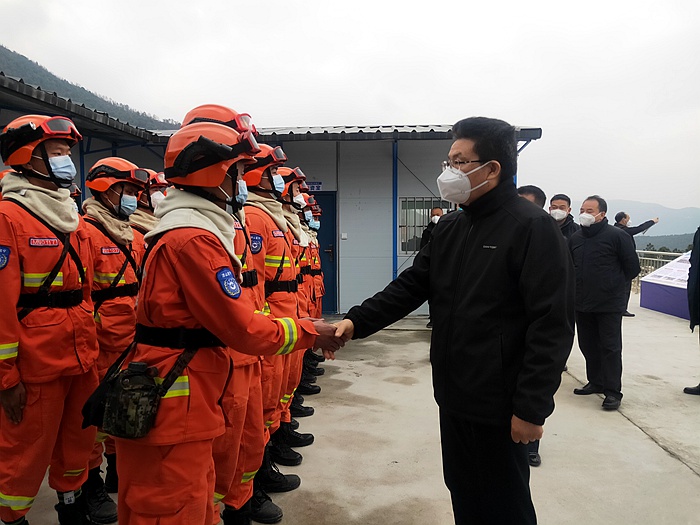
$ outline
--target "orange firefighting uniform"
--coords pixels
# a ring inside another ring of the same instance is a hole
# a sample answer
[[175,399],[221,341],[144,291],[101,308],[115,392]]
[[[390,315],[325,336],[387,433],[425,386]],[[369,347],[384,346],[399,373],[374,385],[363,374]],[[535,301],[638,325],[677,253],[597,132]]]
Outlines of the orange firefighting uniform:
[[[224,345],[199,349],[181,375],[161,400],[154,426],[146,437],[136,440],[116,439],[119,482],[119,521],[130,525],[163,523],[184,525],[213,522],[214,466],[212,455],[212,441],[224,432],[224,417],[220,402],[231,374],[230,352]],[[287,318],[273,319],[255,311],[249,294],[243,294],[232,273],[234,263],[219,241],[212,233],[196,228],[179,228],[164,233],[147,258],[137,306],[137,322],[148,327],[184,329],[204,328],[225,344],[242,351],[268,355],[283,354],[314,345],[316,332],[311,322]],[[157,367],[159,376],[163,377],[171,369],[182,350],[139,343],[129,359]]]
[[[265,303],[265,308],[273,317],[290,317],[295,319],[299,317],[297,296],[295,292],[277,291],[270,293],[265,292],[266,283],[275,282],[282,286],[296,282],[296,272],[293,256],[285,234],[269,214],[255,206],[245,206],[246,220],[251,241],[251,252],[248,265],[256,270],[259,283],[255,290]],[[279,428],[283,409],[291,400],[284,393],[290,370],[291,355],[264,357],[262,363],[262,381],[264,420],[269,432],[266,439]]]
[[[261,357],[241,353],[230,349],[233,360],[233,374],[222,401],[225,416],[227,420],[225,433],[214,440],[213,453],[216,473],[215,502],[222,501],[228,506],[239,509],[250,499],[253,493],[253,479],[262,462],[266,440],[263,422],[263,408],[261,378]],[[242,263],[244,275],[252,272],[246,263],[251,253],[246,231],[236,219],[235,224],[234,250]],[[242,285],[242,294],[248,294],[253,301],[256,310],[262,311],[263,304],[255,301],[257,296],[251,287]],[[218,523],[218,515],[213,522]]]
[[[310,315],[309,308],[310,304],[309,297],[309,290],[307,277],[301,273],[301,268],[308,266],[308,261],[306,254],[308,247],[302,247],[290,228],[287,232],[287,239],[288,243],[291,248],[291,253],[294,263],[297,276],[298,287],[297,296],[299,317],[307,317]],[[283,390],[281,400],[282,406],[281,421],[288,423],[291,422],[290,406],[294,393],[300,382],[303,368],[303,353],[290,354],[290,370],[285,384]]]
[[49,466],[49,486],[60,492],[78,491],[87,478],[88,459],[95,439],[95,428],[81,429],[83,405],[98,383],[95,364],[98,352],[90,291],[93,277],[91,243],[85,224],[81,220],[76,232],[70,233],[70,240],[84,268],[85,278],[81,284],[77,263],[68,254],[48,293],[77,291],[83,302],[76,306],[51,308],[38,306],[20,321],[17,315],[22,309],[13,310],[23,294],[36,294],[45,277],[53,270],[63,249],[61,240],[42,223],[10,200],[5,199],[0,204],[0,303],[7,307],[0,319],[0,391],[13,387],[21,381],[25,386],[27,399],[22,421],[15,425],[7,417],[4,410],[0,409],[0,519],[8,522],[20,519],[29,511]]
[[311,235],[311,239],[309,245],[309,263],[311,267],[311,274],[313,278],[314,285],[311,300],[315,307],[315,311],[310,312],[313,317],[322,318],[322,298],[325,293],[324,278],[321,267],[321,262],[318,243],[317,239],[315,235]]
[[[138,291],[138,279],[136,273],[140,266],[145,248],[142,234],[134,229],[134,240],[127,246],[123,246],[131,255],[136,267],[134,268],[118,245],[118,240],[112,239],[97,227],[93,222],[100,222],[91,217],[86,217],[87,229],[92,240],[94,267],[92,290],[99,351],[97,366],[99,380],[103,379],[108,369],[125,349],[133,342],[136,322],[136,298]],[[99,467],[102,463],[102,449],[108,454],[115,454],[114,441],[105,434],[98,430],[96,443],[88,465],[90,469]],[[114,297],[103,300],[105,293],[130,294],[120,297]],[[113,283],[121,272],[121,276],[116,284]],[[125,271],[120,271],[126,262]]]

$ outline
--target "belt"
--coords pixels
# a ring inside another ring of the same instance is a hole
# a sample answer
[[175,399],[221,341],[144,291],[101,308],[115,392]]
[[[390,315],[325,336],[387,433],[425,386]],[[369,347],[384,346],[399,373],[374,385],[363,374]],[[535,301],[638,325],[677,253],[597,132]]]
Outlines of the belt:
[[138,295],[139,283],[132,283],[126,285],[111,287],[99,290],[92,291],[91,294],[92,299],[94,303],[102,302],[119,297],[132,297]]
[[19,300],[17,306],[19,308],[37,308],[41,307],[54,308],[68,308],[77,306],[83,302],[83,289],[77,289],[68,291],[39,293],[26,293],[20,294]]
[[153,346],[168,348],[181,348],[194,349],[210,347],[222,347],[226,346],[221,340],[205,328],[167,328],[151,327],[140,324],[136,324],[136,342]]
[[258,280],[257,271],[254,269],[248,271],[242,272],[242,280],[241,286],[248,288],[256,286],[258,284]]
[[276,292],[281,292],[296,293],[298,290],[298,283],[295,279],[290,281],[269,281],[265,282],[265,292],[266,296]]

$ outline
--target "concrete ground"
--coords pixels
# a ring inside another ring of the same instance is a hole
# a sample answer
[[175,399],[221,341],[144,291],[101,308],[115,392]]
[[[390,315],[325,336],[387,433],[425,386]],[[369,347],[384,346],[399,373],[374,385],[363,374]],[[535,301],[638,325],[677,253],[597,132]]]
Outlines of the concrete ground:
[[[697,334],[691,334],[686,321],[638,307],[638,296],[633,296],[631,310],[637,317],[624,319],[624,366],[623,389],[625,396],[618,413],[601,410],[602,396],[574,396],[572,389],[585,383],[585,363],[575,345],[556,398],[556,411],[547,421],[541,446],[542,466],[531,470],[531,487],[540,525],[623,524],[700,524],[700,397],[682,394],[682,388],[700,382],[700,351]],[[439,525],[453,523],[449,494],[442,481],[437,411],[432,392],[428,354],[430,331],[425,328],[426,319],[418,317],[402,321],[366,340],[350,342],[337,356],[336,361],[322,363],[327,373],[318,380],[323,392],[305,399],[317,410],[313,417],[300,419],[301,431],[314,433],[315,444],[301,450],[305,461],[298,467],[283,467],[281,471],[302,476],[302,487],[290,493],[271,495],[284,511],[283,525],[401,525],[422,524]],[[57,523],[52,507],[56,495],[44,485],[29,516],[33,525]]]

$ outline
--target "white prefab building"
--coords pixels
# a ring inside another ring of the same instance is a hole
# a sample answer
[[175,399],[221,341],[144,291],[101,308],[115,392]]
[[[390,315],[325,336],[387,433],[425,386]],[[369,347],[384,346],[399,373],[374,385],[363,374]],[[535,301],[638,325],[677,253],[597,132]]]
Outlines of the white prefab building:
[[[440,199],[436,181],[452,142],[450,125],[382,126],[260,129],[262,142],[282,146],[289,159],[288,165],[301,167],[323,211],[319,238],[327,292],[324,298],[324,311],[342,313],[383,288],[404,269],[410,266],[418,249],[421,235],[428,223],[431,209],[436,206],[449,210],[450,204]],[[518,137],[522,147],[541,136],[540,128],[518,128]],[[423,305],[416,313],[427,314],[427,305]]]
[[[319,237],[326,290],[323,304],[325,313],[342,313],[383,288],[404,269],[410,266],[418,249],[421,235],[428,223],[431,208],[438,206],[449,209],[449,203],[440,200],[436,181],[452,142],[450,125],[380,126],[259,129],[261,142],[282,146],[289,159],[287,165],[301,168],[307,176],[307,181],[323,210]],[[62,115],[72,119],[85,139],[74,148],[73,155],[85,197],[85,177],[91,166],[100,159],[109,156],[121,156],[144,168],[162,171],[165,146],[172,131],[150,131],[134,127],[114,119],[104,113],[75,104],[59,96],[0,73],[0,130],[16,117],[26,114]],[[523,146],[541,136],[540,128],[518,128],[518,137]],[[427,306],[423,305],[417,312],[427,314]]]

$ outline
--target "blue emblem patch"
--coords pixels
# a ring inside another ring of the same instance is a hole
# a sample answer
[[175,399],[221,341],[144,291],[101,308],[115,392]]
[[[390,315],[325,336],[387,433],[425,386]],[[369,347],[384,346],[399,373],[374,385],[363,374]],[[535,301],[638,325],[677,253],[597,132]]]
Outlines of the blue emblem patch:
[[251,249],[252,254],[256,254],[260,252],[262,248],[263,240],[261,235],[254,233],[250,235]]
[[240,296],[241,292],[240,286],[232,270],[228,268],[224,268],[217,272],[216,276],[225,294],[230,297],[236,299]]
[[0,270],[4,269],[4,267],[8,264],[11,251],[9,247],[5,246],[0,246]]

